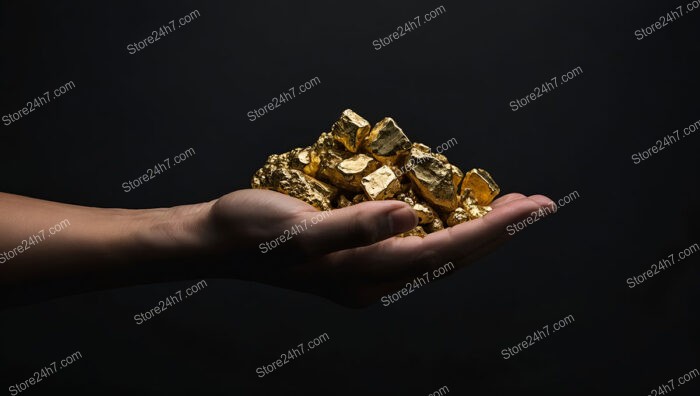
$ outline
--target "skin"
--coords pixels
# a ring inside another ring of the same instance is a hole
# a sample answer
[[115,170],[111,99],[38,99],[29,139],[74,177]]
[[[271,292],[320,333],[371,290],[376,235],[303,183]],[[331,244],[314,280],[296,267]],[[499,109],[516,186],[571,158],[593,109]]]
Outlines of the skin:
[[287,230],[304,221],[309,225],[320,212],[302,201],[273,191],[248,189],[236,191],[210,202],[167,208],[136,210],[95,208],[70,205],[0,193],[0,253],[14,249],[25,239],[60,222],[66,218],[71,222],[69,226],[0,266],[0,304],[6,307],[89,291],[156,282],[202,278],[232,278],[248,280],[319,295],[346,306],[364,307],[401,288],[408,281],[450,261],[458,268],[469,264],[496,248],[508,238],[506,227],[524,219],[541,207],[552,205],[550,198],[539,195],[508,194],[492,202],[493,211],[483,217],[431,234],[426,237],[394,238],[396,234],[409,230],[417,224],[417,217],[407,204],[397,201],[374,201],[334,210],[326,217],[263,255],[258,244],[279,238]]

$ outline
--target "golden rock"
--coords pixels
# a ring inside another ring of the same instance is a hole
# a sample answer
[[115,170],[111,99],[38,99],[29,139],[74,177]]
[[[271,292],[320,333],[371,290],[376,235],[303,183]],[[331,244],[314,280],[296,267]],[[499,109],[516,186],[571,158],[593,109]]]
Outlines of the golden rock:
[[361,183],[364,190],[368,197],[372,200],[382,200],[391,198],[400,191],[401,184],[394,172],[388,166],[384,165],[361,179]]
[[416,213],[419,220],[419,224],[422,225],[431,223],[437,216],[436,212],[432,208],[425,204],[419,203],[414,203],[412,207]]
[[335,140],[332,134],[328,132],[323,132],[319,137],[315,143],[312,147],[316,152],[320,152],[329,150],[333,149],[334,150],[344,150],[344,146],[339,142]]
[[330,180],[333,184],[340,187],[353,192],[359,192],[363,191],[361,182],[362,178],[373,172],[381,166],[379,162],[372,158],[364,154],[358,154],[340,162],[333,168],[329,169]]
[[321,180],[333,184],[337,182],[337,180],[341,178],[336,167],[345,159],[349,156],[349,153],[332,149],[318,152],[319,164],[316,176]]
[[[321,158],[323,154],[329,151],[336,153],[344,153],[345,149],[342,144],[336,141],[333,137],[331,133],[325,132],[324,131],[313,145],[307,148],[309,157],[308,164],[305,164],[303,169],[306,174],[313,177],[318,177],[318,172],[321,166]],[[306,154],[302,152],[300,154],[302,157]],[[305,163],[305,158],[301,161]]]
[[297,156],[299,163],[303,165],[302,169],[304,173],[310,176],[315,177],[318,171],[320,163],[320,157],[316,153],[312,147],[307,147],[300,152]]
[[272,171],[265,171],[265,167],[269,165],[264,165],[263,168],[258,169],[253,176],[251,180],[251,187],[255,189],[260,189],[265,188],[269,183],[267,179],[267,175]]
[[365,194],[363,193],[361,194],[357,194],[353,197],[352,202],[353,205],[356,204],[363,202],[365,202],[369,200]]
[[364,143],[364,147],[372,156],[386,165],[393,165],[398,161],[399,157],[407,154],[411,147],[411,142],[400,127],[395,122],[392,118],[386,117],[376,124],[371,130]]
[[398,194],[397,194],[395,198],[397,200],[402,201],[412,206],[416,204],[416,201],[415,196],[411,195],[407,193],[402,192]]
[[441,161],[446,164],[449,164],[447,157],[442,154],[438,153],[433,153],[433,155]]
[[468,205],[463,208],[467,214],[470,220],[473,220],[484,216],[493,209],[489,206],[473,205]]
[[444,225],[442,221],[439,217],[436,216],[433,220],[432,222],[423,226],[425,230],[429,233],[431,233],[439,231],[444,229]]
[[398,235],[400,237],[417,236],[421,237],[421,238],[426,236],[427,234],[422,226],[419,225],[414,228],[408,231]]
[[424,144],[415,142],[415,143],[412,144],[412,148],[414,148],[422,152],[427,153],[431,153],[432,149],[428,146]]
[[339,194],[339,195],[336,202],[336,207],[338,208],[342,208],[347,207],[353,205],[353,202],[347,199],[343,194]]
[[451,227],[456,225],[470,220],[469,216],[466,210],[458,206],[452,213],[450,213],[447,219],[447,226]]
[[307,164],[302,163],[302,158],[300,158],[300,153],[304,150],[300,148],[296,148],[290,151],[279,155],[278,158],[278,165],[293,169],[300,170]]
[[430,153],[427,153],[418,148],[413,147],[410,152],[407,167],[410,163],[410,169],[408,175],[412,182],[417,193],[430,204],[438,207],[443,210],[452,211],[456,209],[459,204],[456,191],[453,184],[453,178],[451,166],[445,163]]
[[[475,200],[477,204],[482,206],[489,205],[499,193],[500,189],[488,172],[482,169],[475,168],[466,173],[461,185],[461,190],[463,195],[470,195]],[[468,188],[469,192],[466,191]]]
[[331,132],[335,140],[343,144],[346,149],[352,153],[356,153],[370,131],[370,124],[363,118],[351,110],[347,108],[342,114],[340,119],[334,123]]
[[256,174],[259,180],[257,188],[264,188],[273,190],[288,195],[306,202],[320,210],[328,210],[332,209],[331,203],[338,192],[337,188],[317,180],[309,176],[298,170],[286,168],[276,167],[272,165],[266,165],[260,171],[260,175]]
[[464,209],[468,206],[474,205],[478,205],[478,204],[475,199],[471,196],[470,191],[469,189],[464,189],[464,193],[461,198],[462,198],[461,205]]
[[459,196],[459,188],[462,181],[464,177],[464,174],[457,166],[450,164],[451,170],[452,168],[453,181],[453,185],[455,190],[458,194]]

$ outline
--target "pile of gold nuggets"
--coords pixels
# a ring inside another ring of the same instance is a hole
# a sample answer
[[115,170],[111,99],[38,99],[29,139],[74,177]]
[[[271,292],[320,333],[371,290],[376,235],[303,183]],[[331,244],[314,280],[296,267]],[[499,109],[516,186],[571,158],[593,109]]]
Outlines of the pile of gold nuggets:
[[391,199],[406,202],[414,209],[419,219],[419,226],[399,236],[422,236],[483,216],[492,209],[488,206],[501,191],[487,171],[480,169],[472,169],[465,174],[442,154],[432,153],[429,147],[420,143],[412,143],[392,118],[384,118],[372,127],[365,119],[349,109],[343,112],[339,120],[334,123],[330,133],[322,133],[314,145],[304,148],[296,148],[286,153],[269,155],[265,165],[256,172],[251,183],[253,188],[270,189],[304,201],[320,210],[327,210],[346,207],[366,201]]

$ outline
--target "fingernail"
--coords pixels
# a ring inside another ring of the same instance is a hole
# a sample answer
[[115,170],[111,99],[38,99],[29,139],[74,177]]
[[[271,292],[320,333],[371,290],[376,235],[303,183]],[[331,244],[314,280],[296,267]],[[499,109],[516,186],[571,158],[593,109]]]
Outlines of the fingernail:
[[417,226],[418,220],[414,210],[407,206],[392,211],[388,213],[388,225],[389,233],[392,235],[410,230]]

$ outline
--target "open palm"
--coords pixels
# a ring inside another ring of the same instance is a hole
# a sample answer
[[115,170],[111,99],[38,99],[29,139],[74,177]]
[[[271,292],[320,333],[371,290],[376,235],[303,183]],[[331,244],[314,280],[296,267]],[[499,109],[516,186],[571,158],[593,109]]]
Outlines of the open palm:
[[407,281],[452,261],[457,268],[467,265],[494,249],[508,238],[506,227],[525,218],[540,208],[553,203],[548,197],[537,195],[528,197],[516,193],[505,195],[492,203],[493,210],[483,217],[421,237],[393,237],[397,234],[413,228],[418,221],[409,205],[395,200],[367,202],[328,212],[321,212],[304,202],[277,192],[251,189],[237,191],[220,198],[212,208],[210,219],[215,231],[217,248],[237,253],[244,252],[244,259],[235,272],[239,277],[320,295],[347,306],[365,306],[403,286]]

